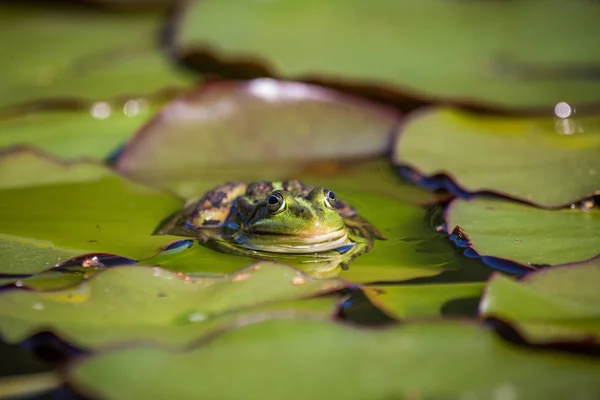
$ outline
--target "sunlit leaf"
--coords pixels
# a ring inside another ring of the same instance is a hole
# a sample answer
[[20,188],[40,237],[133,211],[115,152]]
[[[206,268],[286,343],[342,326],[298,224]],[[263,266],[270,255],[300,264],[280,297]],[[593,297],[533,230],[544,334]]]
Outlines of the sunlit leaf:
[[529,340],[537,342],[580,339],[594,339],[600,342],[600,294],[598,290],[598,282],[600,282],[600,260],[597,259],[591,262],[569,266],[549,268],[530,274],[521,281],[515,281],[501,275],[495,276],[488,285],[480,306],[483,315],[504,319],[516,325]]
[[[313,1],[296,0],[251,2],[235,0],[206,0],[195,2],[183,13],[175,45],[181,53],[201,52],[229,65],[229,70],[257,63],[288,79],[308,76],[324,78],[330,81],[360,83],[432,99],[457,100],[463,103],[482,103],[502,107],[547,107],[549,111],[557,103],[563,101],[578,103],[600,100],[598,74],[600,58],[595,39],[600,33],[597,21],[600,9],[594,2],[550,0],[542,3],[534,1],[516,1],[457,2],[442,0],[414,0],[410,1],[378,0],[368,2],[343,0]],[[215,68],[213,61],[205,66]],[[540,18],[540,6],[545,12]]]
[[22,267],[6,266],[7,270],[0,266],[0,273],[23,273],[36,272],[42,269],[36,262],[37,246],[53,247],[57,252],[54,257],[48,251],[44,252],[43,266],[60,261],[64,253],[111,253],[134,259],[139,259],[153,256],[175,238],[151,236],[161,219],[181,206],[181,201],[176,197],[127,180],[99,165],[83,163],[63,164],[27,152],[10,154],[5,158],[0,158],[0,170],[5,171],[0,180],[0,236],[26,245],[4,247],[4,256],[12,260],[23,260]]
[[522,204],[498,199],[476,198],[470,201],[459,199],[453,201],[447,211],[446,218],[449,231],[459,226],[469,239],[472,247],[478,254],[509,259],[524,264],[559,264],[586,260],[598,255],[600,246],[600,209],[594,208],[587,210],[578,209],[545,210]]
[[[253,310],[257,315],[248,318],[264,318],[263,314],[291,314],[312,311],[326,315],[332,315],[336,302],[335,297],[316,302],[307,308],[303,305],[297,306],[293,301],[337,290],[348,286],[346,282],[336,279],[315,279],[284,265],[264,262],[251,265],[224,277],[193,278],[155,267],[136,266],[116,267],[104,271],[75,288],[52,292],[36,292],[14,289],[0,293],[0,331],[7,340],[12,342],[22,340],[41,329],[47,329],[81,347],[96,348],[124,342],[154,342],[176,345],[182,345],[198,338],[203,334],[217,329],[243,315],[234,312],[260,305],[272,306]],[[276,302],[292,302],[277,305]]]
[[155,107],[151,108],[143,99],[134,99],[124,102],[105,102],[89,103],[88,107],[76,110],[63,110],[57,109],[22,113],[10,118],[0,119],[0,148],[18,145],[29,145],[65,159],[87,158],[85,159],[103,160],[116,148],[128,139],[141,124],[152,115]]
[[156,35],[160,20],[160,14],[148,14],[93,13],[82,9],[61,10],[42,7],[18,8],[3,6],[0,12],[2,27],[0,38],[3,44],[2,78],[0,84],[3,94],[0,98],[0,105],[18,104],[34,100],[64,97],[104,100],[117,96],[140,96],[150,94],[170,86],[179,85],[187,81],[172,69],[169,62],[158,50]]
[[364,289],[365,293],[371,301],[396,318],[421,317],[429,317],[447,314],[473,314],[476,310],[471,302],[465,301],[480,297],[484,284],[477,281],[477,283],[431,284],[372,286]]
[[[169,352],[163,349],[145,347],[117,350],[89,358],[71,371],[71,380],[75,386],[96,397],[110,399],[141,398],[167,398],[174,395],[180,399],[214,398],[225,399],[277,399],[340,398],[347,399],[436,398],[511,398],[536,399],[595,398],[600,395],[600,365],[592,360],[572,356],[541,354],[518,349],[502,341],[486,328],[458,322],[409,324],[377,330],[356,328],[322,321],[300,320],[276,320],[247,325],[222,334],[190,352]],[[219,367],[225,360],[226,367]]]
[[491,191],[520,199],[546,207],[563,206],[600,192],[600,170],[597,159],[600,152],[600,117],[581,117],[564,119],[481,116],[447,108],[438,108],[416,114],[406,122],[396,142],[394,161],[401,164],[407,164],[423,175],[447,174],[466,191]]
[[307,170],[316,170],[337,161],[379,157],[388,151],[390,136],[398,118],[397,113],[366,101],[314,86],[293,82],[277,82],[266,78],[243,83],[220,83],[209,85],[187,97],[172,102],[129,142],[117,162],[119,171],[151,181],[155,184],[174,181],[201,179],[207,186],[202,189],[206,190],[217,181],[228,179],[260,180],[281,178]]

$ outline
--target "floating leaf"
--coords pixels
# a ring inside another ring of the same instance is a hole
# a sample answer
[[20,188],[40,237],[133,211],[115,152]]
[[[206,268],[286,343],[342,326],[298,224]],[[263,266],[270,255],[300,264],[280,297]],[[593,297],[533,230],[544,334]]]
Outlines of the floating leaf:
[[52,243],[2,235],[0,235],[0,274],[27,274],[36,273],[52,267],[58,262],[65,260],[73,256],[76,252],[53,247]]
[[[365,293],[370,300],[389,314],[397,318],[441,316],[445,313],[462,314],[472,314],[476,307],[472,308],[472,303],[462,304],[458,302],[480,297],[484,284],[477,282],[473,283],[400,285],[371,286],[364,289]],[[452,302],[458,303],[456,307],[452,307]]]
[[17,148],[0,153],[0,189],[12,189],[40,185],[78,183],[95,181],[115,175],[110,169],[103,165],[97,163],[85,162],[71,163],[49,157],[37,150],[30,148]]
[[252,180],[279,179],[292,173],[297,175],[301,170],[318,168],[320,164],[328,165],[336,161],[372,158],[385,154],[388,150],[391,132],[399,117],[395,112],[366,101],[315,86],[294,82],[280,82],[268,79],[260,79],[244,83],[217,83],[206,86],[187,97],[172,102],[164,109],[126,145],[117,163],[119,171],[157,183],[175,180],[203,180],[203,191],[233,176],[237,179]]
[[422,112],[407,120],[396,142],[394,162],[409,165],[423,175],[449,174],[463,189],[473,192],[491,191],[523,200],[545,207],[556,207],[563,206],[600,192],[600,168],[596,159],[600,153],[600,118],[596,117],[566,119],[505,117],[475,115],[448,108],[438,108]]
[[476,198],[470,201],[459,199],[455,200],[450,204],[446,214],[446,219],[449,232],[459,225],[468,238],[473,249],[479,254],[509,259],[524,264],[560,264],[587,260],[599,254],[600,242],[600,209],[594,208],[587,210],[578,209],[545,210],[518,203],[498,199]]
[[597,23],[600,10],[595,3],[586,1],[566,2],[552,0],[544,4],[544,18],[539,17],[540,7],[537,2],[450,2],[443,0],[421,0],[403,1],[377,0],[368,2],[340,0],[324,2],[307,2],[303,0],[244,2],[233,0],[207,0],[193,3],[182,15],[175,41],[180,53],[199,53],[206,62],[206,69],[221,70],[225,72],[258,64],[275,74],[294,79],[310,76],[337,82],[367,84],[386,91],[393,90],[434,99],[456,100],[469,103],[483,103],[500,107],[552,107],[560,101],[579,103],[600,101],[598,76],[599,54],[594,38],[600,35],[600,28]]
[[74,110],[64,109],[55,109],[19,114],[10,118],[0,119],[0,148],[17,145],[29,145],[64,159],[75,159],[82,158],[98,160],[103,160],[118,146],[129,138],[133,133],[152,113],[152,110],[144,99],[132,99],[122,103],[116,102],[110,103],[106,102],[90,103],[87,107]]
[[590,262],[576,265],[549,268],[530,274],[520,281],[516,281],[501,275],[495,275],[488,285],[480,306],[482,315],[497,317],[515,324],[530,341],[539,342],[592,339],[600,342],[600,294],[597,289],[600,281],[600,258]]
[[[186,344],[211,330],[216,329],[240,316],[235,311],[278,302],[288,302],[341,289],[349,285],[343,281],[334,279],[317,280],[285,265],[264,262],[251,265],[224,277],[193,278],[162,269],[138,266],[116,267],[103,271],[78,287],[54,292],[35,292],[16,289],[0,292],[0,331],[7,340],[13,342],[22,340],[41,329],[47,329],[81,347],[96,348],[123,342],[155,342],[176,345]],[[260,314],[284,311],[293,313],[297,306],[293,303],[254,311]],[[331,315],[335,299],[314,303],[314,309],[319,312],[326,308]]]
[[145,14],[93,13],[81,9],[68,11],[48,8],[17,8],[4,5],[0,10],[0,19],[3,28],[0,39],[4,43],[1,85],[3,95],[0,99],[0,105],[12,105],[37,100],[63,97],[102,100],[125,95],[134,98],[185,82],[184,78],[174,72],[168,60],[158,52],[155,31],[159,26],[159,14]]
[[[585,358],[528,352],[504,343],[486,328],[458,322],[407,324],[378,330],[357,328],[322,321],[300,320],[274,320],[248,325],[227,332],[205,343],[191,352],[175,353],[162,349],[145,347],[116,350],[89,358],[71,370],[71,381],[78,388],[95,397],[109,399],[140,398],[167,398],[175,393],[178,399],[216,398],[221,399],[284,399],[332,398],[355,399],[418,398],[514,398],[533,399],[597,398],[600,394],[600,364]],[[226,368],[217,368],[224,360],[228,360]]]
[[[174,238],[152,236],[153,231],[160,220],[181,206],[181,201],[176,197],[124,179],[105,168],[92,164],[74,164],[66,166],[47,159],[32,157],[26,153],[8,160],[0,159],[0,169],[9,172],[0,179],[0,217],[1,222],[0,233],[3,237],[12,236],[12,240],[30,243],[38,241],[51,243],[56,249],[62,249],[69,253],[111,253],[134,259],[151,257]],[[29,250],[13,246],[8,249],[13,260],[33,256],[21,253]],[[19,181],[19,171],[9,166],[22,166],[23,181]],[[21,273],[40,271],[40,265],[29,265],[30,270]],[[12,266],[6,272],[0,265],[0,273],[17,273]],[[41,186],[30,186],[35,183]]]

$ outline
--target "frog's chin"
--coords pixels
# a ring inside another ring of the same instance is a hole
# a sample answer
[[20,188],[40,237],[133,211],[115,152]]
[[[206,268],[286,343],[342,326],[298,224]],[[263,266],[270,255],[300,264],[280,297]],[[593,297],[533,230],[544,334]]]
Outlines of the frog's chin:
[[239,233],[235,235],[233,239],[239,244],[245,247],[258,251],[278,253],[295,253],[299,254],[310,253],[315,253],[333,250],[345,246],[349,244],[348,236],[345,229],[338,230],[308,237],[300,237],[291,235],[261,234]]

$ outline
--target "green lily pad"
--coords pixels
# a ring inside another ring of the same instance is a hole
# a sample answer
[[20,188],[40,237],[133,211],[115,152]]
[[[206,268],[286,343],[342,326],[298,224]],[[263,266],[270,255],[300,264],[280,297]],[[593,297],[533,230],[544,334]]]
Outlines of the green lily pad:
[[410,166],[423,175],[447,174],[462,188],[470,192],[491,191],[549,208],[563,206],[600,192],[599,178],[600,174],[597,157],[600,152],[600,117],[581,117],[564,119],[482,116],[448,108],[435,108],[417,114],[407,120],[396,142],[394,162]]
[[37,112],[25,113],[9,118],[0,119],[0,148],[18,145],[28,145],[42,150],[52,155],[67,159],[76,159],[83,158],[101,161],[105,159],[112,151],[128,139],[133,133],[153,112],[156,107],[151,107],[142,99],[131,99],[122,104],[118,102],[106,102],[90,103],[86,109],[69,110],[54,109]]
[[[9,154],[9,159],[0,159],[0,171],[8,172],[0,180],[0,214],[2,239],[13,241],[3,249],[4,260],[23,261],[12,265],[0,266],[0,273],[25,273],[38,272],[50,263],[57,263],[65,254],[98,252],[116,254],[133,259],[140,259],[152,256],[175,238],[151,236],[161,219],[181,206],[181,200],[173,196],[127,180],[115,174],[106,168],[95,164],[81,163],[66,165],[26,153]],[[46,250],[39,250],[40,246],[46,246]],[[24,167],[17,171],[16,166]]]
[[253,2],[242,2],[235,0],[207,0],[193,3],[183,14],[175,44],[181,53],[200,52],[232,67],[257,63],[272,69],[273,73],[293,80],[309,76],[337,82],[361,83],[389,90],[436,99],[485,104],[501,107],[552,107],[561,100],[576,103],[600,101],[600,82],[586,78],[586,72],[600,64],[600,58],[594,38],[600,35],[597,19],[600,11],[594,3],[583,1],[565,3],[559,0],[543,2],[544,17],[540,19],[540,5],[536,2],[450,2],[443,0],[422,0],[402,1],[378,0],[369,2],[340,0],[324,2],[298,0]]
[[0,189],[9,189],[24,188],[32,186],[58,184],[79,183],[96,181],[115,175],[112,171],[104,165],[91,162],[68,162],[50,157],[37,150],[30,148],[14,148],[0,154]]
[[[214,398],[225,399],[284,399],[333,398],[356,399],[417,398],[514,398],[533,399],[597,398],[600,394],[600,364],[588,359],[570,356],[535,353],[517,349],[502,341],[486,328],[458,322],[407,324],[378,330],[357,328],[323,321],[301,320],[270,320],[233,329],[207,342],[190,352],[176,353],[149,347],[122,349],[91,357],[71,369],[70,380],[75,387],[95,397],[109,399],[140,398],[166,398],[175,394],[180,399]],[[224,360],[231,360],[225,368],[215,368]]]
[[217,83],[209,85],[185,98],[174,101],[165,108],[126,145],[117,163],[118,170],[132,176],[151,181],[155,184],[177,180],[210,179],[204,191],[218,181],[229,179],[260,180],[280,179],[284,176],[301,171],[318,169],[320,165],[342,160],[351,161],[382,156],[388,151],[391,132],[399,117],[394,111],[363,100],[311,85],[294,82],[280,82],[268,79],[259,79],[244,83]]
[[450,232],[458,225],[468,238],[473,249],[481,255],[498,257],[512,260],[524,264],[548,264],[553,265],[587,260],[599,254],[600,244],[600,209],[596,208],[585,210],[579,208],[556,210],[545,210],[522,204],[504,200],[477,197],[469,201],[460,199],[454,200],[450,205],[446,213],[447,226]]
[[104,101],[109,98],[126,95],[133,98],[154,93],[167,87],[178,86],[189,80],[175,72],[169,61],[159,51],[155,31],[159,28],[160,14],[91,13],[81,9],[60,10],[42,7],[13,7],[3,6],[0,10],[0,19],[3,28],[0,39],[5,45],[3,49],[2,78],[0,84],[3,95],[0,99],[0,107],[44,99],[61,98],[83,98]]
[[52,243],[2,235],[0,233],[0,273],[5,274],[23,274],[36,273],[52,267],[58,262],[66,260],[74,256],[76,252],[54,247]]
[[[283,312],[292,314],[307,311],[305,306],[296,307],[293,301],[321,294],[328,293],[348,286],[346,282],[336,279],[314,279],[282,264],[264,262],[251,265],[224,277],[193,278],[155,267],[136,266],[116,267],[108,269],[75,288],[52,292],[35,292],[16,289],[0,293],[0,332],[10,342],[21,341],[40,329],[48,329],[78,346],[95,349],[125,342],[153,342],[172,345],[184,345],[206,333],[247,314],[252,307],[271,304],[270,308],[256,309],[256,316],[247,318],[264,318],[263,314]],[[331,316],[336,302],[335,298],[316,303],[307,308],[322,312],[325,308]],[[280,302],[293,302],[286,305],[272,305]],[[246,314],[234,312],[246,309]]]
[[501,275],[495,275],[488,285],[480,306],[482,315],[495,317],[512,322],[531,342],[546,342],[572,340],[592,340],[600,341],[600,294],[597,289],[600,281],[600,258],[587,263],[549,268],[530,274],[520,281],[516,281]]
[[[476,298],[480,297],[485,283],[479,282],[473,283],[435,284],[407,285],[401,285],[371,286],[364,289],[364,292],[371,301],[390,315],[398,319],[413,317],[431,317],[443,315],[443,307],[454,301]],[[469,310],[461,310],[465,314],[469,314]]]

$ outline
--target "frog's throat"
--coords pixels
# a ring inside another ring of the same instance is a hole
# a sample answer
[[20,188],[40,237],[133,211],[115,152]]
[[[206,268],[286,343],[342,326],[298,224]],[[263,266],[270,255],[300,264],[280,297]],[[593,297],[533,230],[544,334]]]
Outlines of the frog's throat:
[[282,253],[317,253],[332,250],[348,244],[349,240],[345,229],[344,228],[324,234],[307,237],[302,237],[272,234],[257,234],[239,233],[235,235],[233,239],[239,244],[250,249],[267,252]]

